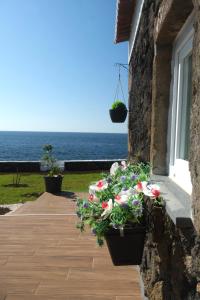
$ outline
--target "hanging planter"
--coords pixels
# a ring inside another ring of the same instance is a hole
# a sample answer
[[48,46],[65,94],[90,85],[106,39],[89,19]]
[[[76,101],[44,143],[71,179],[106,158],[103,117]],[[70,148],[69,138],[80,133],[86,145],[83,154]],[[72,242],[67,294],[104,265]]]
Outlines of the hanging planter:
[[[120,69],[121,65],[119,64],[118,63],[119,69],[119,76],[117,85],[115,94],[114,101],[110,110],[109,111],[110,116],[113,123],[121,123],[125,122],[127,115],[128,110],[125,104],[125,99],[122,85],[120,73]],[[118,96],[121,89],[121,93],[123,100],[123,102],[118,99]]]
[[126,105],[122,102],[118,100],[116,100],[113,104],[111,109],[109,111],[111,119],[113,123],[121,123],[125,122],[127,115],[127,110]]
[[126,228],[125,227],[123,231],[120,231],[120,229],[115,229],[111,228],[105,235],[105,237],[108,248],[112,261],[115,266],[130,265],[140,265],[142,260],[146,230],[145,226],[136,226],[134,227]]

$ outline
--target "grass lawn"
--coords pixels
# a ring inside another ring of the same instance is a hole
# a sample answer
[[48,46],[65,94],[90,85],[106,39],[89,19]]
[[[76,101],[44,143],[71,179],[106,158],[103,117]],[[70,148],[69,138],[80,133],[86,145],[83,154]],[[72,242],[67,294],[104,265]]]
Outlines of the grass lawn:
[[[37,198],[44,192],[44,185],[43,174],[23,173],[21,175],[20,183],[18,187],[13,187],[13,175],[15,178],[16,174],[8,174],[0,173],[0,204],[10,204],[29,201],[35,200]],[[97,181],[100,177],[102,173],[95,172],[91,173],[87,172],[88,173],[66,173],[64,176],[62,188],[63,191],[78,192],[87,192],[89,184],[93,181]]]

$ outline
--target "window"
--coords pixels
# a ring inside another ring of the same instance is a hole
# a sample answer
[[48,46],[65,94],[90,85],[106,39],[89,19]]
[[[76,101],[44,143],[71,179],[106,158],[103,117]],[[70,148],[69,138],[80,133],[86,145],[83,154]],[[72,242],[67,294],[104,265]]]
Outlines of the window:
[[190,176],[188,158],[189,158],[190,136],[190,116],[191,108],[192,86],[192,56],[193,34],[193,15],[191,15],[176,39],[173,50],[172,71],[172,85],[170,118],[171,122],[170,135],[170,153],[169,176],[188,193],[191,194],[192,188],[191,180]]

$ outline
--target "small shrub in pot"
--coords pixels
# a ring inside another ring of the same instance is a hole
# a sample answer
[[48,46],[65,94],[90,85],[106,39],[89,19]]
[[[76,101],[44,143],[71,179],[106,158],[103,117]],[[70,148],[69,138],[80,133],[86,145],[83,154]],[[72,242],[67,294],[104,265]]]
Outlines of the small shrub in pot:
[[47,175],[45,176],[44,177],[46,192],[57,194],[61,192],[61,191],[63,176],[61,173],[61,170],[56,159],[53,154],[53,146],[49,144],[43,146],[43,154],[41,163],[43,167],[46,171],[48,171]]

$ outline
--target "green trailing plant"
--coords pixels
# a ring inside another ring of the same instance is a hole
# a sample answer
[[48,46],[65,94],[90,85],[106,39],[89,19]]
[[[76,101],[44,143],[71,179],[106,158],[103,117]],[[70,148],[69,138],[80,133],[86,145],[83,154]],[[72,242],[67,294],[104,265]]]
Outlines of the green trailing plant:
[[145,212],[144,208],[149,198],[153,206],[163,206],[163,201],[160,195],[160,189],[158,185],[150,181],[150,165],[145,163],[128,164],[124,161],[120,164],[116,162],[111,167],[110,172],[97,182],[90,185],[89,190],[89,195],[88,199],[79,199],[77,202],[77,214],[80,219],[77,226],[82,232],[87,224],[91,227],[92,233],[96,235],[98,244],[101,246],[103,244],[104,238],[109,229],[122,229],[127,227],[142,226],[145,218]]

